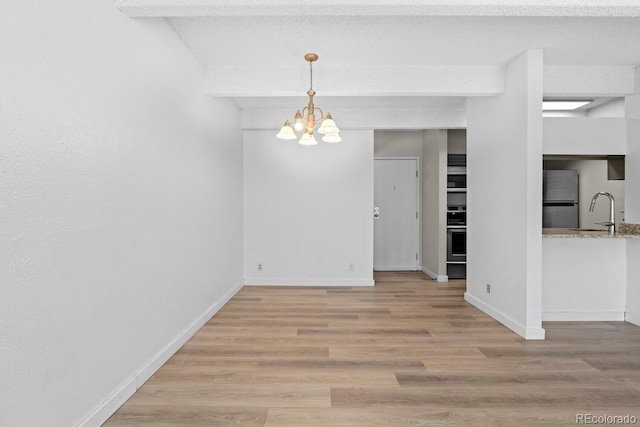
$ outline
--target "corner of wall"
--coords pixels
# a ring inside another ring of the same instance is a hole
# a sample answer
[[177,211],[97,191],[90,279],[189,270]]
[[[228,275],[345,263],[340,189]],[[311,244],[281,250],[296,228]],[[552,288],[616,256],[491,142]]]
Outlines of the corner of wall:
[[161,350],[157,353],[138,370],[133,376],[128,379],[81,421],[77,427],[85,427],[101,425],[112,415],[157,371],[223,307],[243,286],[243,281],[239,281],[217,301],[198,317],[186,328],[176,336]]
[[541,327],[528,327],[519,322],[508,315],[469,293],[470,292],[465,292],[464,299],[471,304],[496,320],[519,335],[527,340],[545,340],[545,330]]
[[446,275],[439,275],[428,268],[424,266],[423,266],[421,267],[420,268],[420,272],[421,271],[428,276],[434,280],[438,282],[448,282],[448,276]]

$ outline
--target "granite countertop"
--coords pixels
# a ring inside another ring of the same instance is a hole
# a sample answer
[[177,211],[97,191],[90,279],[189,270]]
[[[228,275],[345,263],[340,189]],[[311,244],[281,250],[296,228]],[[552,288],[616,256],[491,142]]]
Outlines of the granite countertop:
[[614,235],[610,235],[606,229],[588,229],[566,228],[543,228],[542,231],[543,237],[560,238],[640,238],[640,224],[621,224],[618,231]]

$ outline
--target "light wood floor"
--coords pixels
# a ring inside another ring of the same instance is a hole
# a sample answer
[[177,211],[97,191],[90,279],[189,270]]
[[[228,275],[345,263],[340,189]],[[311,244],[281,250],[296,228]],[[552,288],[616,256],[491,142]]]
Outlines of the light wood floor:
[[435,283],[420,273],[377,273],[375,288],[245,287],[108,420],[105,426],[301,426],[310,427],[434,425],[441,426],[576,426],[576,413],[640,416],[640,327],[620,322],[546,323],[547,341],[525,341],[463,300],[464,282]]

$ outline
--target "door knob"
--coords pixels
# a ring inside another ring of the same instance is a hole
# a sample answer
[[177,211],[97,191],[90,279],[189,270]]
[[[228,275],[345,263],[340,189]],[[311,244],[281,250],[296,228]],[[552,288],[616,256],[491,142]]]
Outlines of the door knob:
[[379,207],[374,207],[374,220],[378,220],[380,218],[380,214]]

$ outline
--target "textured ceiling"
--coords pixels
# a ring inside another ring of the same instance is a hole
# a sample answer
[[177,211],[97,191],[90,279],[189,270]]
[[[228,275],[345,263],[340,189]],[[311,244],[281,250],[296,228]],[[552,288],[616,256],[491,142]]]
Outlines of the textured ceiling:
[[308,88],[308,67],[303,58],[305,52],[317,52],[320,58],[313,68],[320,97],[325,95],[324,102],[347,108],[381,108],[384,103],[390,108],[441,109],[461,110],[466,97],[500,92],[503,67],[513,58],[526,49],[542,49],[545,69],[545,95],[558,97],[601,96],[623,96],[634,88],[634,70],[640,63],[640,0],[566,0],[561,2],[548,0],[347,0],[339,1],[313,0],[117,0],[116,5],[131,17],[164,16],[207,70],[207,92],[213,95],[234,97],[243,109],[283,108],[301,101],[293,95]]
[[640,4],[635,0],[565,0],[561,1],[545,0],[362,0],[208,0],[115,0],[118,7],[131,16],[300,16],[309,11],[315,16],[323,15],[328,16],[413,16],[418,15],[441,16],[630,16],[640,16]]
[[318,52],[326,66],[370,65],[502,65],[527,48],[543,48],[545,65],[640,65],[640,18],[540,18],[506,17],[322,17],[311,19],[280,17],[170,18],[169,22],[203,63],[209,65],[298,65],[306,51]]

